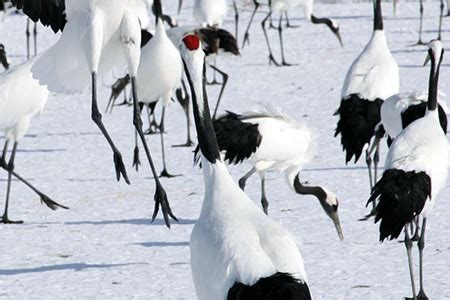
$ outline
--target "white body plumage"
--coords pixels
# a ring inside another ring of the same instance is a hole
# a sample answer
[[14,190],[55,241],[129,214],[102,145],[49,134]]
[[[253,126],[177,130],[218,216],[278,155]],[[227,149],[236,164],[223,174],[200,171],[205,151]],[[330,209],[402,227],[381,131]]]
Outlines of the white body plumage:
[[35,58],[14,67],[0,75],[0,130],[4,130],[6,138],[12,142],[18,142],[27,132],[29,128],[31,120],[34,116],[42,112],[47,101],[48,95],[48,91],[45,86],[41,86],[37,80],[33,79],[31,71],[32,66],[36,60]]
[[385,166],[385,170],[394,169],[419,172],[424,171],[431,179],[431,199],[427,199],[427,201],[421,215],[425,217],[432,207],[436,196],[444,186],[447,180],[448,170],[448,141],[440,126],[438,114],[437,110],[433,111],[427,111],[425,116],[413,122],[398,135],[391,146],[387,155]]
[[385,34],[383,30],[375,30],[369,42],[361,53],[352,64],[346,75],[340,98],[344,99],[351,94],[358,94],[363,99],[373,101],[378,98],[383,100],[399,92],[399,68],[388,47]]
[[227,12],[227,5],[226,0],[195,0],[194,5],[194,18],[198,24],[200,24],[203,26],[221,26],[226,16]]
[[307,281],[302,258],[295,240],[283,227],[265,215],[256,205],[238,186],[232,179],[223,163],[218,161],[212,165],[202,156],[202,161],[205,184],[205,196],[200,216],[193,229],[190,240],[191,258],[191,266],[198,299],[226,299],[229,288],[237,281],[249,285],[256,283],[260,278],[270,276],[278,272],[286,272],[302,282]]
[[257,117],[259,113],[255,113],[255,118],[250,117],[252,113],[248,114],[244,113],[245,117],[244,122],[249,123],[258,124],[258,130],[262,138],[261,144],[249,159],[249,163],[253,165],[260,174],[273,170],[282,172],[285,171],[289,184],[292,185],[293,180],[304,164],[308,162],[312,156],[312,147],[313,141],[311,133],[307,127],[288,117],[278,112],[273,112],[265,111],[260,114],[267,116],[261,117]]
[[[403,129],[401,114],[405,111],[411,106],[420,104],[428,101],[428,93],[411,92],[413,93],[399,93],[394,95],[390,97],[384,101],[380,111],[381,115],[381,119],[383,126],[387,133],[391,138],[395,138]],[[447,107],[442,97],[438,97],[438,103],[441,105],[445,112],[447,112]]]
[[[33,76],[39,80],[41,84],[47,85],[50,91],[65,93],[73,93],[83,91],[90,83],[89,73],[94,72],[101,76],[113,69],[123,70],[127,65],[127,57],[122,44],[124,39],[128,40],[133,37],[132,43],[139,48],[140,40],[140,32],[125,32],[124,29],[135,30],[138,15],[135,0],[66,0],[66,7],[67,23],[59,41],[42,55],[33,67]],[[136,66],[139,61],[139,57],[134,57]]]
[[306,18],[310,21],[313,9],[313,5],[314,1],[312,0],[272,0],[271,6],[271,10],[274,12],[283,13],[288,10],[299,6],[303,9]]
[[162,99],[163,106],[166,106],[170,101],[174,89],[180,86],[182,75],[182,63],[179,51],[168,37],[162,21],[158,20],[156,30],[153,38],[142,48],[141,55],[142,58],[140,62],[137,77],[137,84],[139,100],[146,103],[154,102]]

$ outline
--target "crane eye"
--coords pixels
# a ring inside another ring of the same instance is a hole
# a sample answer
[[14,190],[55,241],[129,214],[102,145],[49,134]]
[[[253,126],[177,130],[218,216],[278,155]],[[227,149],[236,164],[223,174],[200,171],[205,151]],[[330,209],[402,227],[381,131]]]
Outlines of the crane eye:
[[192,51],[192,50],[196,50],[198,49],[200,45],[200,41],[198,37],[195,35],[190,34],[192,35],[188,35],[182,39],[185,45],[188,49]]

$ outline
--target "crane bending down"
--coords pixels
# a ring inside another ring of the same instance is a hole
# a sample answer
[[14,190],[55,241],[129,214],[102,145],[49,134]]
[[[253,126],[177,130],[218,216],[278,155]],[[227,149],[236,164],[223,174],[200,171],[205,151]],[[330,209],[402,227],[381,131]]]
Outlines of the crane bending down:
[[[256,172],[261,176],[261,202],[264,212],[268,214],[268,203],[265,191],[265,172],[270,171],[279,171],[283,172],[290,187],[298,194],[315,196],[319,201],[324,211],[334,224],[340,239],[344,239],[339,219],[338,212],[339,202],[335,194],[322,186],[309,186],[301,183],[300,172],[303,166],[312,157],[312,137],[309,129],[286,115],[274,110],[265,110],[237,114],[230,112],[214,120],[213,124],[220,150],[223,154],[226,161],[236,164],[246,161],[253,167],[239,181],[239,186],[244,190],[247,179]],[[199,149],[197,146],[196,153],[198,159]]]

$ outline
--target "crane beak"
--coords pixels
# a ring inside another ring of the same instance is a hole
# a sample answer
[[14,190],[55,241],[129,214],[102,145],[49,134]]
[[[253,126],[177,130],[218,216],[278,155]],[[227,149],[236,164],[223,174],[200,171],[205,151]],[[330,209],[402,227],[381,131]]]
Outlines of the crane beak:
[[344,237],[343,232],[341,227],[340,222],[339,216],[337,212],[333,212],[329,215],[332,220],[334,224],[338,235],[340,240],[343,241],[344,239]]
[[341,47],[344,48],[344,47],[341,36],[339,30],[335,32],[334,33],[338,40]]
[[424,62],[423,66],[426,66],[431,59],[431,58],[430,54],[428,54]]

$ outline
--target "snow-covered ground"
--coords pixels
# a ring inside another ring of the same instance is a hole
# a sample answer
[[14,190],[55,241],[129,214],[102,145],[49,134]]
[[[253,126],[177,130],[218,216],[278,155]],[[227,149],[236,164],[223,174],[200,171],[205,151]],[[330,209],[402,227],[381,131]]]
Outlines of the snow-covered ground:
[[[151,225],[154,186],[145,159],[138,174],[131,167],[134,138],[131,109],[122,106],[103,119],[124,156],[132,184],[116,183],[111,150],[90,118],[90,93],[69,96],[51,94],[44,116],[33,121],[30,132],[20,145],[16,163],[16,170],[58,201],[72,208],[54,212],[41,205],[37,196],[15,180],[13,184],[10,218],[25,220],[23,225],[0,226],[0,299],[195,299],[189,263],[189,236],[201,207],[203,184],[200,169],[193,167],[192,148],[168,148],[169,171],[183,176],[162,180],[174,212],[181,220],[168,231],[160,217]],[[335,38],[326,27],[313,25],[305,21],[300,9],[290,12],[291,21],[301,28],[285,30],[286,60],[297,65],[283,68],[268,66],[267,54],[259,22],[264,14],[258,14],[251,35],[251,45],[246,47],[239,58],[221,57],[218,64],[231,75],[222,108],[234,111],[243,111],[268,103],[275,105],[313,129],[316,141],[316,156],[303,172],[304,180],[326,186],[337,194],[340,200],[340,214],[346,240],[340,242],[330,221],[314,198],[295,195],[280,174],[269,174],[267,185],[270,215],[300,239],[311,290],[315,299],[398,299],[411,294],[405,247],[397,241],[380,244],[378,240],[378,225],[357,220],[369,211],[364,207],[370,191],[364,160],[346,167],[339,140],[333,137],[337,119],[332,115],[338,106],[341,86],[348,67],[369,39],[372,28],[372,4],[359,4],[317,4],[314,12],[319,16],[330,16],[340,22],[345,49],[340,48]],[[392,16],[392,3],[384,3],[385,26],[391,50],[401,69],[401,90],[426,90],[429,68],[422,68],[427,48],[410,46],[417,41],[418,3],[401,2],[396,16]],[[441,193],[428,224],[425,255],[426,291],[431,299],[450,298],[450,228],[447,215],[450,211],[449,188]],[[25,17],[11,14],[0,26],[0,41],[6,45],[11,62],[15,64],[25,59]],[[168,112],[167,127],[168,145],[185,142],[185,122],[183,113],[178,104],[172,104]],[[424,39],[436,38],[439,2],[425,3]],[[444,57],[440,86],[443,92],[450,94],[450,57]],[[39,52],[52,45],[57,39],[50,30],[39,27]],[[148,140],[157,165],[161,168],[159,136],[149,136]],[[247,193],[259,203],[259,182],[256,175],[248,183]],[[191,23],[192,4],[187,2],[179,19],[181,24]],[[450,48],[450,18],[445,18],[443,29],[444,46]],[[110,89],[105,83],[100,92],[101,106],[105,107]],[[236,180],[245,172],[248,166],[229,167]],[[1,199],[6,189],[6,174],[0,174]],[[270,30],[273,48],[278,49],[277,31]],[[241,35],[250,14],[247,10],[241,17]],[[225,26],[233,32],[233,14],[231,10]],[[208,87],[211,101],[217,95],[218,87]],[[175,3],[168,5],[168,12],[175,11]],[[382,161],[386,151],[383,147]]]

